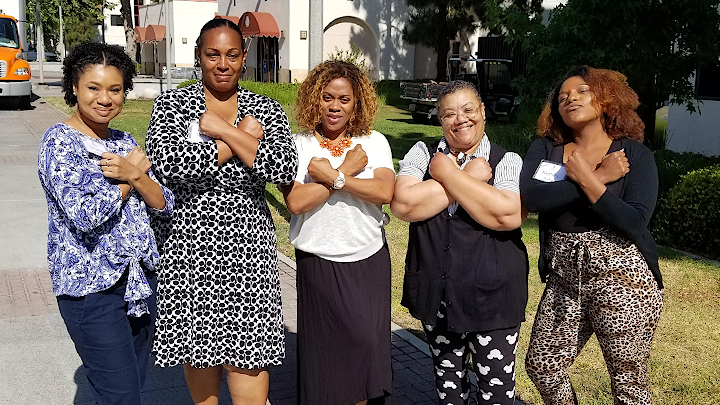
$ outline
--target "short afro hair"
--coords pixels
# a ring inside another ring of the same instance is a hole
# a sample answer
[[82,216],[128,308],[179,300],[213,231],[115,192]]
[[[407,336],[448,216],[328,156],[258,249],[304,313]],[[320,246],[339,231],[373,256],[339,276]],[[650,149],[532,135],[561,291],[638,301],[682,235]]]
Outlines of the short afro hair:
[[574,141],[572,131],[564,122],[559,112],[559,93],[563,83],[571,77],[580,77],[587,83],[593,96],[593,103],[599,109],[604,130],[614,139],[630,138],[642,143],[644,136],[644,124],[636,112],[639,102],[638,94],[628,85],[626,76],[619,72],[612,70],[595,68],[588,66],[581,66],[570,69],[549,94],[545,107],[538,120],[537,134],[552,140],[556,146]]
[[461,80],[455,80],[449,82],[442,87],[437,97],[437,105],[439,106],[442,100],[448,95],[463,90],[470,90],[476,97],[481,104],[483,103],[482,99],[480,95],[476,86],[470,82]]
[[78,85],[80,77],[88,66],[93,65],[114,66],[120,71],[123,77],[123,89],[125,96],[133,87],[133,79],[136,74],[136,68],[135,64],[120,46],[91,42],[86,42],[75,47],[64,60],[63,65],[63,73],[62,88],[66,104],[71,107],[77,105],[77,98],[73,91],[73,87]]

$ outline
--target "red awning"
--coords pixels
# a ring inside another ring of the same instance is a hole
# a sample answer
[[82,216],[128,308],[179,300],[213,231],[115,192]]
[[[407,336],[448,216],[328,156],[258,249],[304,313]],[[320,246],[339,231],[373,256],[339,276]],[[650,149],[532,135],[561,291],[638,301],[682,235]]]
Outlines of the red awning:
[[138,26],[134,28],[134,29],[136,40],[137,42],[142,43],[147,42],[146,36],[147,34],[147,27],[140,27]]
[[162,41],[165,37],[166,29],[164,25],[148,25],[146,31],[146,42],[157,42]]
[[229,20],[233,22],[237,25],[239,25],[240,18],[236,16],[228,16],[218,15],[216,12],[215,14],[215,19],[225,19]]
[[240,21],[239,25],[244,37],[273,37],[280,38],[280,31],[274,18],[270,13],[258,12],[246,12],[240,17]]

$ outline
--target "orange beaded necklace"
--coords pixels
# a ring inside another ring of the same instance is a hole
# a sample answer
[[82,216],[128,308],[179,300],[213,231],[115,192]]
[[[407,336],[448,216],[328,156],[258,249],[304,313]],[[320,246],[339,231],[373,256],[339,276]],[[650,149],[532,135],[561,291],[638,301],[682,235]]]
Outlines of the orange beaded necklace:
[[318,132],[322,139],[319,141],[321,148],[328,149],[333,157],[337,157],[342,156],[343,152],[351,146],[351,139],[344,135],[344,137],[338,144],[333,146],[330,139],[326,138],[322,132],[323,131],[318,131]]

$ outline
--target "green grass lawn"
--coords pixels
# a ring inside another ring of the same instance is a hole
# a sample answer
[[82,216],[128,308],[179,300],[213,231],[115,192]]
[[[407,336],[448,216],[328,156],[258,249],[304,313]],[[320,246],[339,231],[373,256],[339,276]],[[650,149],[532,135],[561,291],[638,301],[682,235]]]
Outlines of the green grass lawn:
[[[650,361],[650,379],[656,404],[716,404],[720,401],[720,272],[717,266],[683,256],[668,249],[661,249],[660,265],[665,281],[665,308],[656,335]],[[539,299],[544,287],[537,274],[537,259],[539,252],[536,216],[531,216],[523,227],[524,239],[530,256],[529,301],[526,311],[527,321],[523,324],[517,358],[517,390],[519,399],[529,404],[542,404],[540,397],[524,371],[524,361],[529,335]],[[613,403],[610,393],[610,383],[600,349],[595,338],[591,340],[570,371],[580,404],[609,405]],[[396,163],[417,140],[433,141],[441,136],[440,126],[413,124],[409,113],[396,107],[381,105],[375,124],[375,129],[385,134],[389,141]],[[421,327],[400,304],[408,224],[393,217],[386,230],[392,261],[392,316],[394,321],[412,331],[421,334]],[[113,121],[113,127],[128,131],[143,145],[152,104],[148,101],[128,101],[121,115]],[[294,251],[288,240],[289,214],[284,206],[282,196],[275,186],[267,185],[266,196],[277,228],[278,250],[290,257],[294,257]],[[492,140],[523,155],[533,136],[531,131],[521,125],[490,124],[487,131]],[[62,99],[46,99],[54,105],[62,107]],[[291,115],[293,106],[286,103],[285,109]],[[293,131],[297,130],[294,120],[290,119]]]

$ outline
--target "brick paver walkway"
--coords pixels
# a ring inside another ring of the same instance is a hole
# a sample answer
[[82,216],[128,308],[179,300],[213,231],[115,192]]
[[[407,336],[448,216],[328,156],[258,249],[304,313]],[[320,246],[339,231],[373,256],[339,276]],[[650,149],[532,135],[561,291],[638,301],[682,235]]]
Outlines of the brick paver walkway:
[[57,302],[52,292],[51,280],[47,269],[28,269],[0,270],[0,319],[8,319],[42,315],[58,312]]
[[[427,346],[419,339],[409,336],[409,332],[401,329],[392,332],[393,399],[396,405],[424,405],[437,404],[437,397],[434,386],[434,378],[431,358],[427,353]],[[282,366],[273,368],[270,374],[270,399],[273,405],[294,405],[296,392],[296,349],[297,315],[296,271],[294,262],[286,257],[281,256],[280,268],[283,308],[285,319],[287,356]],[[407,341],[412,340],[415,346]],[[394,329],[399,329],[395,324]]]

